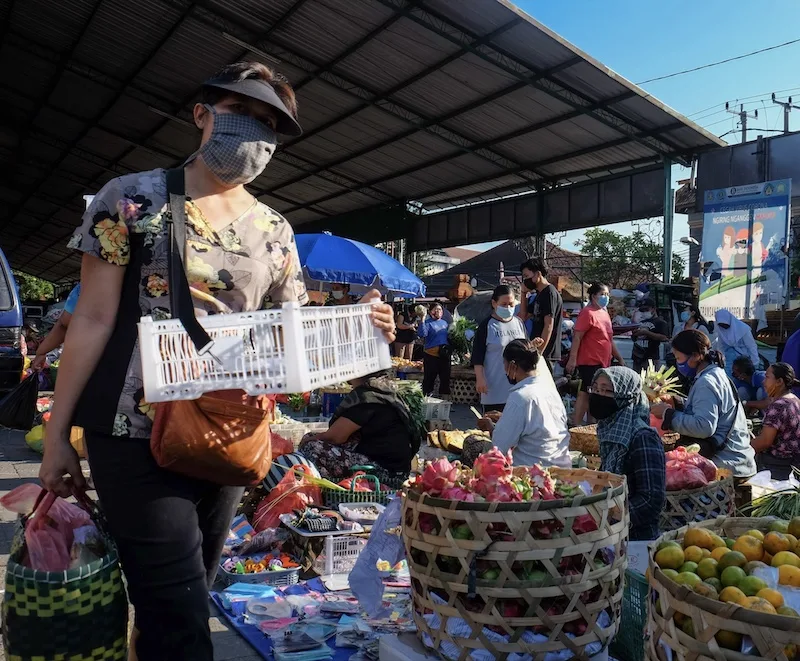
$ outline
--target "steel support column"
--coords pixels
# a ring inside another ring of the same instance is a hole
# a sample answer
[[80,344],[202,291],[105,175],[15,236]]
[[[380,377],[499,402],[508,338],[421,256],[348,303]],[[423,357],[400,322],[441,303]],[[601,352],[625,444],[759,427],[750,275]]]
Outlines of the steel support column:
[[672,187],[672,160],[665,157],[664,164],[664,179],[663,244],[663,280],[665,284],[671,284],[672,254],[672,249],[674,222],[674,191]]

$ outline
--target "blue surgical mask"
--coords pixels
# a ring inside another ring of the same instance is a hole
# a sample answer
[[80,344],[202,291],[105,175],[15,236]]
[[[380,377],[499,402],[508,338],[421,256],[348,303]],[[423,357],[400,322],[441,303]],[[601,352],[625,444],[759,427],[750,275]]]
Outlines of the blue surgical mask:
[[605,308],[608,306],[609,300],[609,296],[607,295],[602,295],[597,298],[597,303],[600,307]]
[[693,379],[696,375],[697,367],[691,367],[687,361],[681,362],[677,362],[676,366],[679,373],[688,378]]
[[683,311],[680,316],[680,320],[685,323],[689,320],[690,316],[691,316],[689,311]]
[[496,306],[495,313],[500,319],[507,320],[512,318],[514,314],[514,307]]

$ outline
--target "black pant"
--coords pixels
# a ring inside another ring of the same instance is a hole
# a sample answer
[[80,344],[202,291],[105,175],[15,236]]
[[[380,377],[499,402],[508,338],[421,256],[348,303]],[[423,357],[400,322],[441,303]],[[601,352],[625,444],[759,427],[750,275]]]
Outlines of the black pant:
[[427,353],[423,353],[423,368],[424,372],[422,388],[425,395],[430,395],[433,391],[437,375],[439,378],[439,395],[450,395],[451,363],[449,352],[444,356],[432,356]]
[[213,649],[208,621],[209,615],[208,590],[213,582],[230,523],[242,495],[242,488],[224,487],[187,477],[159,468],[151,454],[148,439],[124,439],[86,431],[90,467],[101,505],[113,537],[117,544],[130,598],[135,610],[135,624],[140,633],[136,646],[140,661],[213,661]]

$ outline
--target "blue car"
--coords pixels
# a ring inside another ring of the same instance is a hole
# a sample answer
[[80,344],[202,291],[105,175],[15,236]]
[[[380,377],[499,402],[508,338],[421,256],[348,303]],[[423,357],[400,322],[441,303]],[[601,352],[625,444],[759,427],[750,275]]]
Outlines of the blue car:
[[18,385],[24,364],[24,359],[21,352],[21,337],[23,322],[23,312],[17,284],[5,255],[0,249],[0,393],[4,393]]

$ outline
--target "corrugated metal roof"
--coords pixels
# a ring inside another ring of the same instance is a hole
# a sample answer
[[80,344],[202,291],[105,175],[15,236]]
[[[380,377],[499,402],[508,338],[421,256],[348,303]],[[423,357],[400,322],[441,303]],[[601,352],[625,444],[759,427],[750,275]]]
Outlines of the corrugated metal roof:
[[57,281],[76,276],[79,261],[63,246],[84,209],[82,194],[96,192],[109,178],[131,171],[174,165],[196,148],[197,136],[190,119],[199,84],[225,64],[241,59],[259,59],[283,72],[296,88],[305,135],[286,141],[251,190],[298,224],[381,205],[414,200],[430,210],[579,181],[669,157],[681,160],[723,143],[586,55],[504,0],[136,0],[73,0],[67,4],[40,0],[0,0],[0,91],[8,119],[0,129],[0,160],[6,172],[0,183],[0,243],[15,267]]

